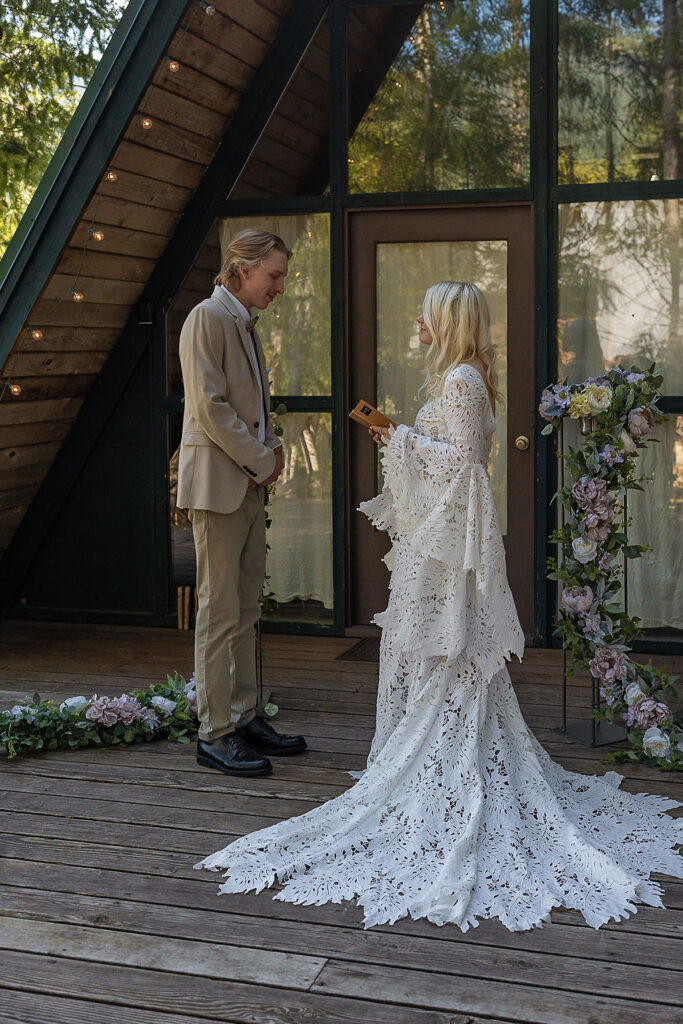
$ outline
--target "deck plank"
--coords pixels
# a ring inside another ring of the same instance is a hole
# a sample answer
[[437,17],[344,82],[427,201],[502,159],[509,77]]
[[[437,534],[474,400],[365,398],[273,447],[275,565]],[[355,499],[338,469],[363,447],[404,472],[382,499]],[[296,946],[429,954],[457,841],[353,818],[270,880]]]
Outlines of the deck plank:
[[[305,757],[276,759],[273,775],[255,779],[229,778],[196,765],[194,746],[157,742],[120,748],[62,751],[0,763],[0,807],[4,812],[0,843],[0,933],[3,1024],[36,1024],[50,1018],[59,1024],[195,1024],[209,1020],[281,1024],[583,1024],[679,1024],[683,921],[683,882],[662,878],[666,911],[642,906],[631,918],[593,931],[576,911],[555,910],[544,928],[511,934],[497,921],[483,921],[469,932],[408,919],[366,930],[356,903],[299,906],[272,899],[281,886],[259,892],[217,896],[220,874],[193,870],[193,863],[244,833],[304,811],[345,791],[352,783],[347,771],[364,766],[374,728],[377,663],[335,660],[357,642],[353,638],[265,636],[264,683],[281,709],[275,721],[281,731],[306,733],[310,747]],[[36,691],[57,701],[77,693],[118,693],[165,679],[166,671],[191,672],[193,635],[190,631],[20,621],[0,623],[0,706],[5,707]],[[531,649],[510,671],[527,722],[548,751],[567,768],[589,774],[604,774],[606,749],[583,748],[557,731],[561,716],[561,654]],[[635,763],[618,766],[625,790],[681,797],[680,779]],[[569,680],[569,720],[586,718],[589,696],[586,677]],[[675,671],[683,659],[667,659]]]

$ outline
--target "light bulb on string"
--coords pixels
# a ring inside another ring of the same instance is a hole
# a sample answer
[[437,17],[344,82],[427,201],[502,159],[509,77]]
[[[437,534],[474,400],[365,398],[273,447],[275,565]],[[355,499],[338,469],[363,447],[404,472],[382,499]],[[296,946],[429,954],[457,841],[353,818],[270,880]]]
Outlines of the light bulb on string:
[[84,294],[80,291],[72,289],[73,300],[76,302],[82,302],[84,298]]
[[9,385],[9,389],[12,395],[16,397],[22,393],[22,387],[17,383],[12,383]]
[[118,176],[116,172],[110,169],[105,175],[105,180],[110,183],[114,183],[118,180]]
[[167,56],[165,59],[168,66],[168,70],[174,73],[178,72],[180,68],[180,64],[178,61]]
[[43,339],[43,333],[41,329],[36,328],[31,331],[31,335],[32,339],[37,341]]
[[95,229],[89,228],[89,234],[95,242],[100,242],[104,240],[104,232],[100,229]]
[[144,116],[145,117],[140,117],[141,125],[144,130],[150,130],[153,126],[153,122],[151,118]]
[[205,0],[200,0],[200,7],[203,9],[206,16],[212,17],[216,12],[216,10],[214,6],[203,1]]

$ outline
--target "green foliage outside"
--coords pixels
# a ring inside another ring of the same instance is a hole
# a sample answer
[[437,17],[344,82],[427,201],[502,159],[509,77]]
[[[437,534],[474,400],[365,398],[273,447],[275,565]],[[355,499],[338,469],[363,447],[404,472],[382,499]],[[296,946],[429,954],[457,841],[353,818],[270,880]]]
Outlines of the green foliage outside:
[[124,0],[4,0],[0,13],[0,257],[5,250],[34,192],[42,177],[125,6]]
[[426,4],[353,136],[349,146],[349,188],[355,192],[481,188],[523,186],[529,178],[529,17],[527,0],[464,0]]

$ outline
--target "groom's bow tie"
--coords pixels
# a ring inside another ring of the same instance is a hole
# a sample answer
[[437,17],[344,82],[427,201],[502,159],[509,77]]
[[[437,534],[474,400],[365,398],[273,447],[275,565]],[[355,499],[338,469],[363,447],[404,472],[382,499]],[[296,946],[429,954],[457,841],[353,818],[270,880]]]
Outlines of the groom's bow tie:
[[252,332],[260,316],[256,315],[249,320],[246,325],[247,332]]

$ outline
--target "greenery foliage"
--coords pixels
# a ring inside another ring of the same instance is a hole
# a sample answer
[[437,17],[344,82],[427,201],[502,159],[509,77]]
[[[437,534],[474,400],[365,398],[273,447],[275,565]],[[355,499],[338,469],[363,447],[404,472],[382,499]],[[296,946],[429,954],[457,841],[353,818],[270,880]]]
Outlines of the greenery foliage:
[[44,750],[73,749],[94,746],[120,746],[162,738],[181,743],[189,743],[191,734],[196,731],[196,694],[193,679],[188,682],[176,672],[173,676],[168,675],[166,683],[154,684],[148,690],[136,689],[115,698],[94,696],[69,698],[59,704],[51,700],[42,700],[37,692],[31,700],[0,713],[0,747],[4,748],[9,758]]
[[548,422],[541,433],[559,430],[565,415],[581,422],[584,444],[560,453],[568,478],[553,496],[565,510],[566,520],[549,538],[560,546],[560,560],[548,559],[548,577],[561,583],[563,588],[555,635],[563,635],[563,645],[573,656],[569,671],[589,670],[598,683],[605,703],[597,714],[610,720],[620,717],[626,720],[631,750],[613,752],[607,756],[614,761],[633,759],[668,770],[683,770],[683,713],[669,706],[678,696],[674,685],[676,678],[664,669],[635,662],[630,656],[632,639],[642,634],[637,616],[629,616],[621,604],[622,585],[621,578],[622,562],[640,557],[646,548],[628,541],[627,491],[643,489],[636,474],[638,450],[654,439],[647,437],[655,423],[663,419],[656,406],[663,380],[653,363],[647,371],[617,367],[577,385],[557,384],[544,389],[539,411]]
[[122,0],[6,0],[0,11],[0,250],[2,255],[76,108],[85,84],[89,80],[125,6]]

